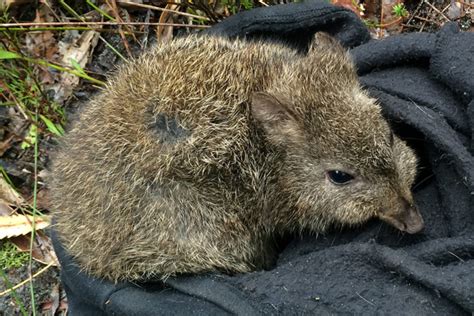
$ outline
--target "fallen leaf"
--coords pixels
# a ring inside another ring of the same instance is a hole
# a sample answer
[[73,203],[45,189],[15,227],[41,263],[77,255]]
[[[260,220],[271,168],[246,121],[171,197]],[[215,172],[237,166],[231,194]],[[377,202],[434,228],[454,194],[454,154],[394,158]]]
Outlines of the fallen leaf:
[[0,201],[0,216],[10,216],[14,211],[9,204],[1,200]]
[[21,197],[19,193],[14,190],[8,182],[7,182],[2,173],[0,173],[0,201],[3,201],[8,204],[19,205],[24,204],[25,200]]
[[[44,233],[38,230],[35,234],[35,239],[33,244],[32,255],[33,259],[43,264],[52,264],[59,267],[59,263],[53,248],[51,239]],[[18,249],[23,252],[30,252],[31,233],[26,235],[11,238],[10,241],[15,244]]]
[[0,157],[3,156],[6,151],[11,148],[11,146],[15,138],[15,135],[11,134],[13,135],[8,136],[5,140],[0,142]]
[[[91,30],[80,33],[68,32],[58,44],[59,48],[59,52],[61,56],[60,63],[66,66],[77,69],[79,67],[83,69],[89,61],[99,37],[99,33]],[[80,79],[78,76],[65,72],[61,72],[58,80],[54,85],[50,85],[48,88],[54,91],[54,100],[59,104],[63,104],[72,94],[75,88],[79,85]]]
[[[48,210],[51,208],[48,191],[47,189],[43,188],[37,192],[36,203],[36,207],[37,209]],[[33,201],[34,197],[32,195],[30,199],[28,199],[28,203],[31,205],[33,205]]]
[[[160,42],[170,42],[173,37],[173,26],[167,26],[159,25],[156,32],[157,40]],[[173,18],[174,14],[173,14],[168,11],[163,11],[160,16],[159,23],[174,23]],[[167,4],[164,9],[171,10],[176,10],[179,6],[175,4]]]
[[[8,238],[18,236],[25,235],[31,232],[33,228],[33,216],[27,215],[21,215],[15,214],[8,216],[0,216],[0,239]],[[35,221],[35,229],[38,230],[44,229],[50,225],[50,220],[46,217],[36,216]]]
[[[25,45],[30,54],[36,58],[45,59],[49,61],[54,61],[57,57],[57,42],[52,31],[42,31],[38,32],[27,32],[25,39]],[[55,19],[47,5],[41,4],[36,12],[36,16],[33,22],[54,22]]]

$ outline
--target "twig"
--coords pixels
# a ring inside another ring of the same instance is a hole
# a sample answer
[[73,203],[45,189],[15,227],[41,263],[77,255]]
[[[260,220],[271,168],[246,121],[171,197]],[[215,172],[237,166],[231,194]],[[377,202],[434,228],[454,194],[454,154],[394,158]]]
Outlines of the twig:
[[432,9],[445,18],[447,22],[451,21],[447,16],[434,6],[429,2],[426,0],[424,0],[425,3],[429,5]]
[[401,21],[402,19],[402,17],[400,17],[392,21],[385,24],[381,24],[377,26],[381,28],[385,28],[387,27],[395,24]]
[[173,13],[173,14],[185,16],[193,18],[202,19],[208,21],[210,21],[210,19],[206,17],[192,14],[170,9],[162,8],[150,5],[136,3],[125,1],[119,1],[121,0],[117,1],[119,4],[126,4],[131,6],[143,8],[157,11]]
[[[33,27],[29,28],[19,27],[0,27],[0,31],[4,31],[27,32],[32,32],[53,31],[66,31],[71,30],[86,31],[91,30],[97,32],[115,33],[118,31],[115,29],[108,29],[78,26],[74,27]],[[132,30],[131,32],[125,32],[123,33],[130,36],[133,34],[141,34],[144,32]]]
[[64,26],[117,26],[121,25],[142,26],[146,25],[151,26],[167,26],[182,27],[205,28],[209,28],[209,25],[191,25],[179,23],[157,23],[149,22],[151,23],[141,22],[29,22],[25,23],[0,23],[0,28],[6,28],[6,29],[22,27],[32,27]]
[[[421,28],[420,28],[419,32],[422,32],[424,29],[426,25],[427,21],[425,20],[422,24]],[[433,10],[432,10],[431,6],[428,11],[427,16],[429,16]]]
[[410,23],[415,15],[416,15],[421,8],[423,4],[423,1],[420,1],[418,5],[414,11],[410,16],[407,22],[406,21],[406,25],[410,24]]
[[[108,1],[110,0],[106,0],[107,5],[112,9],[113,13],[115,16],[115,20],[119,22],[123,22],[123,21],[120,16],[117,6],[116,1],[114,0]],[[121,26],[119,28],[119,34],[121,38],[123,44],[127,53],[130,58],[133,57],[128,41],[125,35]]]
[[420,20],[423,21],[433,23],[439,25],[437,26],[442,26],[439,24],[440,23],[433,20],[428,19],[420,16],[415,16],[415,18]]
[[17,106],[18,109],[25,119],[29,119],[28,115],[25,112],[22,107],[22,105],[16,97],[12,92],[6,83],[5,83],[2,81],[4,80],[0,81],[0,85],[10,96],[13,100],[13,101]]
[[[378,25],[383,25],[383,19],[384,9],[383,11],[384,7],[382,2],[381,6],[380,11],[381,9],[380,14],[380,24]],[[382,37],[383,34],[381,29],[379,26],[378,34],[379,32],[378,36],[379,38]]]
[[54,265],[54,262],[52,262],[50,263],[34,274],[30,277],[14,286],[0,293],[0,297],[6,295],[15,290],[30,282],[35,278],[42,274],[46,271],[52,266]]
[[420,28],[420,26],[415,25],[401,24],[403,27],[411,28],[419,30]]
[[467,6],[472,7],[474,8],[474,3],[469,3],[459,0],[456,1],[462,4]]
[[449,4],[444,8],[443,9],[441,12],[444,13],[450,6],[451,8],[451,3]]

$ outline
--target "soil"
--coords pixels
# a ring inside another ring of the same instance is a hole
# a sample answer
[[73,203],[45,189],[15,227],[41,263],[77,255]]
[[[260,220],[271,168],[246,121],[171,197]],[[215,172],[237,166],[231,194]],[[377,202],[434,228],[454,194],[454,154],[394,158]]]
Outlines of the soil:
[[[65,294],[58,291],[60,286],[59,273],[59,268],[55,267],[50,267],[47,271],[33,279],[33,284],[35,296],[36,308],[38,313],[46,315],[51,313],[51,308],[52,302],[56,300],[59,304],[60,298]],[[32,309],[30,289],[29,283],[15,290],[15,294],[8,294],[4,296],[0,296],[0,315],[21,315],[21,311],[20,306],[16,303],[15,296],[17,296],[25,311],[31,311]],[[5,271],[7,277],[11,285],[15,285],[29,278],[28,265],[24,265],[23,267],[16,269]],[[33,262],[32,267],[33,274],[43,268],[44,268],[44,265],[37,262]],[[0,293],[8,289],[6,282],[0,282]]]

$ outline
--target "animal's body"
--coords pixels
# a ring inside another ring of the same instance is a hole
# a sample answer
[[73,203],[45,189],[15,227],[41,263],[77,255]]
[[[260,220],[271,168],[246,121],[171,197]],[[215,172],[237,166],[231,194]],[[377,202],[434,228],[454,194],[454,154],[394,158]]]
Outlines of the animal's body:
[[416,159],[412,151],[393,133],[381,115],[379,106],[361,90],[350,57],[335,41],[325,35],[319,35],[305,56],[279,44],[193,36],[157,46],[139,58],[121,67],[102,93],[91,101],[69,133],[65,136],[53,162],[49,184],[60,238],[66,248],[86,271],[94,275],[114,280],[131,280],[166,277],[174,274],[212,271],[245,272],[267,266],[274,256],[271,241],[278,233],[305,230],[322,232],[332,225],[357,225],[373,217],[379,217],[408,232],[415,232],[422,228],[422,219],[414,206],[410,189],[416,173]]

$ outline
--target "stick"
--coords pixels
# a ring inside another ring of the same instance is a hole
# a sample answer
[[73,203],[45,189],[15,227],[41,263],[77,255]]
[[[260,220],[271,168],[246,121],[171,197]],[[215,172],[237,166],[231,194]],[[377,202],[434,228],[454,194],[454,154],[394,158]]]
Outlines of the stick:
[[0,23],[0,28],[4,28],[33,27],[64,26],[89,26],[93,25],[100,26],[117,26],[121,25],[142,26],[146,25],[153,26],[168,26],[183,27],[206,28],[211,27],[207,25],[192,25],[177,23],[162,23],[130,22],[29,22],[27,23]]
[[40,275],[50,268],[50,267],[55,263],[51,262],[33,275],[25,280],[10,288],[0,293],[0,297],[10,293],[11,292],[17,289],[30,282],[36,277]]

